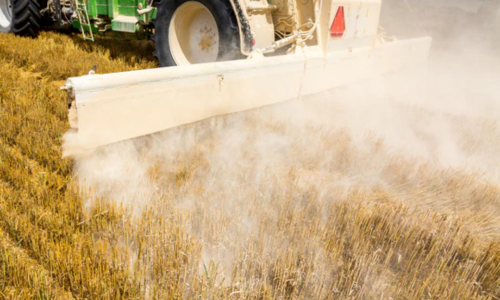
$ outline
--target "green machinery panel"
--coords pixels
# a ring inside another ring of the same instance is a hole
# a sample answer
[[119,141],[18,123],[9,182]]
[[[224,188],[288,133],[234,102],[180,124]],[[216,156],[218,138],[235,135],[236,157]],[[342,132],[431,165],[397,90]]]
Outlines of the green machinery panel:
[[114,18],[120,15],[127,16],[134,16],[139,17],[137,11],[139,3],[142,3],[142,7],[145,8],[148,2],[144,0],[89,0],[87,1],[89,16],[94,18],[98,18],[100,16],[109,16],[110,18]]
[[[138,23],[147,24],[150,20],[156,16],[156,10],[155,8],[148,13],[140,16],[137,11],[140,3],[143,9],[147,7],[147,0],[80,0],[85,4],[89,16],[91,20],[95,20],[91,29],[94,32],[99,32],[96,24],[109,24],[112,31],[127,33],[142,33],[142,28]],[[77,28],[81,28],[80,21],[82,20],[75,20],[73,25]]]

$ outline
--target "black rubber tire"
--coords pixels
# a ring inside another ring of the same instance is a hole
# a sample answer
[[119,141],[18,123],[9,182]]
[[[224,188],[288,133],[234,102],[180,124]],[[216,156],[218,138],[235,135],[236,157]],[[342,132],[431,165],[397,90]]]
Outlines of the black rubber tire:
[[9,27],[0,27],[0,32],[5,33],[14,33],[21,36],[25,36],[36,37],[40,30],[40,26],[42,19],[40,13],[40,6],[38,0],[12,0],[12,18],[11,23]]
[[162,0],[158,5],[158,12],[156,18],[153,22],[155,30],[155,34],[152,38],[155,43],[156,49],[153,55],[158,59],[160,67],[171,66],[175,66],[176,64],[171,53],[168,41],[169,39],[169,30],[170,22],[176,9],[185,2],[192,1],[199,2],[208,8],[212,14],[217,24],[219,33],[219,51],[217,61],[232,60],[243,57],[240,50],[240,37],[237,20],[229,0]]

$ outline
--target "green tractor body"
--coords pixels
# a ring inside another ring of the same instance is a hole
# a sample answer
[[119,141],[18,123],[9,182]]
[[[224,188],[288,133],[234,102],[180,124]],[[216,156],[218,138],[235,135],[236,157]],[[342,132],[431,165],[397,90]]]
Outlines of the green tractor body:
[[72,18],[73,26],[81,31],[84,38],[88,40],[93,40],[93,34],[110,35],[118,38],[133,39],[149,39],[152,33],[151,26],[151,20],[156,17],[157,8],[149,6],[146,0],[74,0],[76,11]]

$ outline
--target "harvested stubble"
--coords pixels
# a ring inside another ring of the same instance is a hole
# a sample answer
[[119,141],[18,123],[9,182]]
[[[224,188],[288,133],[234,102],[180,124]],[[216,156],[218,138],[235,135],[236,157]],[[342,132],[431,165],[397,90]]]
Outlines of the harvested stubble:
[[[499,188],[475,175],[454,170],[444,170],[400,156],[389,155],[380,140],[368,139],[363,147],[352,141],[348,131],[336,128],[290,128],[282,121],[264,117],[256,112],[208,121],[178,129],[121,146],[132,147],[147,168],[147,180],[161,192],[143,196],[151,199],[137,211],[113,201],[113,184],[100,198],[92,186],[83,190],[76,185],[71,160],[61,158],[61,138],[67,127],[65,100],[57,88],[66,77],[84,74],[97,64],[101,73],[154,67],[149,58],[137,59],[112,49],[110,56],[105,43],[89,49],[69,37],[53,33],[43,33],[37,40],[0,35],[0,297],[10,299],[140,299],[144,298],[167,299],[191,298],[206,299],[444,299],[496,299],[500,298]],[[292,136],[286,148],[266,153],[265,162],[255,157],[263,134],[271,136]],[[366,178],[351,182],[349,189],[335,184],[363,169]],[[240,128],[244,124],[245,134],[235,133],[237,146],[228,146],[224,133]],[[362,184],[376,169],[385,185]],[[237,158],[227,156],[242,148]],[[105,156],[110,147],[96,154]],[[303,130],[304,134],[293,134],[294,130]]]

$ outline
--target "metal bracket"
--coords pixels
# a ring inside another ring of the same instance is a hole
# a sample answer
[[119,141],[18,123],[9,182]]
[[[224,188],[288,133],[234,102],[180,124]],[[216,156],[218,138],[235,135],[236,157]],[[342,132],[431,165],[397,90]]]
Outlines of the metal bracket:
[[148,13],[152,11],[154,7],[150,6],[146,7],[148,8],[141,9],[137,9],[137,11],[140,16]]
[[278,6],[274,5],[249,5],[246,10],[249,15],[256,14],[262,14],[271,13],[278,10]]

